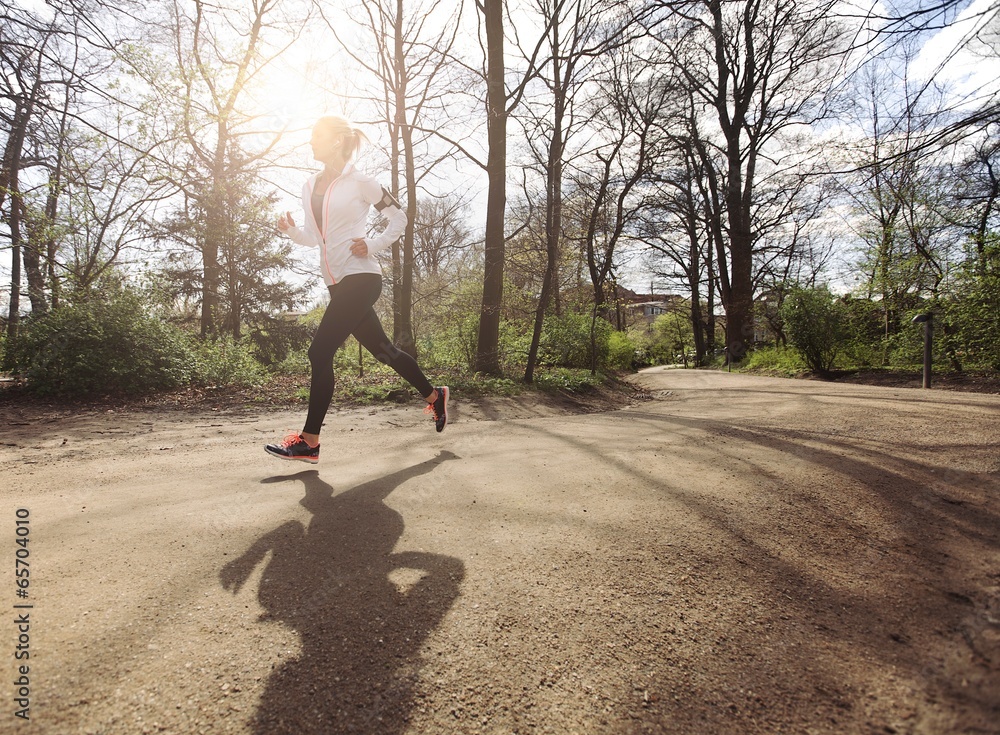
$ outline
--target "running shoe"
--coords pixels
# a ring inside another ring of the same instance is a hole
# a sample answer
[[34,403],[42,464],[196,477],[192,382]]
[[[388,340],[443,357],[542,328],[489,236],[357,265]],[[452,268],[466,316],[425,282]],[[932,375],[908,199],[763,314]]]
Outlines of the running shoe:
[[436,432],[442,432],[447,423],[447,416],[449,393],[449,388],[446,386],[438,386],[436,389],[438,393],[437,399],[431,404],[429,403],[425,409],[425,413],[432,414],[435,420]]
[[290,433],[281,443],[265,445],[265,450],[273,456],[288,460],[301,460],[313,463],[318,463],[320,446],[311,447],[299,433]]

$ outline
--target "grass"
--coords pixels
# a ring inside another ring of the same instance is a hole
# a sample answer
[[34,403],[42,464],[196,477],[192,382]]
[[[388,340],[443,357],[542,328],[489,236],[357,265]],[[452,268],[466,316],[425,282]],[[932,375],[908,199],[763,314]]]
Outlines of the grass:
[[744,372],[767,375],[778,377],[795,377],[807,372],[809,368],[797,351],[789,347],[776,346],[755,349],[738,368],[738,372]]
[[[429,377],[436,384],[447,384],[454,393],[473,398],[481,397],[513,396],[533,391],[548,393],[586,393],[608,382],[611,377],[599,372],[595,377],[588,369],[542,368],[536,371],[534,385],[525,384],[519,377],[497,376],[463,372],[458,370],[432,371]],[[368,405],[405,402],[419,398],[417,392],[390,369],[379,365],[379,369],[367,369],[363,377],[354,372],[339,371],[333,401],[353,405]],[[308,376],[302,375],[302,383],[293,393],[294,400],[307,401],[309,393]]]

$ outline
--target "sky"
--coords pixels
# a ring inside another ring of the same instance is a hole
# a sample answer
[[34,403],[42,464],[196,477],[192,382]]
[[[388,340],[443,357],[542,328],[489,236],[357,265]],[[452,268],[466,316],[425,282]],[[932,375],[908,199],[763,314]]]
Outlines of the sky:
[[932,78],[940,82],[948,82],[956,85],[956,95],[969,99],[970,104],[983,97],[1000,93],[1000,57],[989,58],[975,51],[977,44],[968,42],[985,29],[998,40],[997,50],[1000,50],[1000,0],[973,0],[947,28],[938,31],[924,43],[911,68],[917,78],[926,80]]
[[[264,127],[274,130],[285,128],[288,132],[282,145],[287,148],[289,163],[299,169],[276,173],[273,182],[283,193],[276,211],[290,210],[300,213],[301,205],[298,196],[306,171],[315,167],[308,149],[309,129],[313,120],[327,112],[343,112],[361,119],[366,115],[363,105],[347,99],[377,93],[361,87],[356,77],[346,72],[353,64],[337,46],[323,22],[318,20],[307,34],[266,71],[256,93]],[[1000,60],[986,61],[967,50],[951,53],[958,44],[984,22],[984,11],[1000,8],[1000,0],[973,0],[951,26],[929,36],[914,64],[916,74],[953,82],[964,99],[985,93],[996,94],[1000,85]],[[469,198],[469,213],[474,231],[481,230],[485,220],[486,176],[476,164],[460,162],[447,170],[439,186],[462,192]],[[384,131],[371,126],[363,126],[375,143],[362,163],[377,173],[387,170],[383,151],[388,147]],[[476,30],[476,16],[470,5],[464,19],[463,40],[467,54],[474,64],[479,51]],[[651,277],[639,264],[625,269],[623,279],[636,290],[648,291]],[[363,49],[367,42],[362,34],[352,33],[350,23],[345,22],[340,26],[346,42]],[[23,6],[42,9],[44,0],[16,0]],[[512,177],[508,198],[513,198],[520,188]],[[313,253],[303,253],[303,263],[308,264]],[[517,135],[517,125],[510,125],[509,134]],[[507,51],[516,52],[511,43]],[[518,23],[528,24],[521,16]]]

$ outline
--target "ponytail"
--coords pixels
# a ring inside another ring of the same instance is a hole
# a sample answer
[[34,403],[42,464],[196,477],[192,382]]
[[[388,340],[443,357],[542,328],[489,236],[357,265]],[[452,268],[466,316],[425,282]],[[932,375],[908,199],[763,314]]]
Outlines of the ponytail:
[[369,142],[367,137],[359,128],[355,127],[345,118],[339,115],[330,115],[319,118],[316,124],[317,127],[322,126],[328,129],[335,134],[344,135],[343,152],[345,160],[349,160],[357,154],[363,142]]

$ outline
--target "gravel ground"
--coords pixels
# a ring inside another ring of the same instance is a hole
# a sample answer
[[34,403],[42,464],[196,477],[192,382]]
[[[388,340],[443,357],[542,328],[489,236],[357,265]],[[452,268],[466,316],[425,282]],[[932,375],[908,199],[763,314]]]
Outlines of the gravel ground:
[[[7,562],[0,602],[9,608],[0,732],[70,734],[575,733],[1000,733],[1000,396],[786,380],[715,372],[651,369],[634,378],[651,398],[588,414],[516,401],[455,402],[454,423],[436,435],[417,406],[337,411],[328,418],[319,466],[290,465],[265,456],[260,446],[300,423],[302,411],[156,411],[49,413],[8,405],[0,408],[0,495]],[[29,510],[30,597],[15,598],[16,509]],[[30,660],[17,662],[13,604],[30,604]],[[30,721],[15,718],[16,665],[28,663]]]

